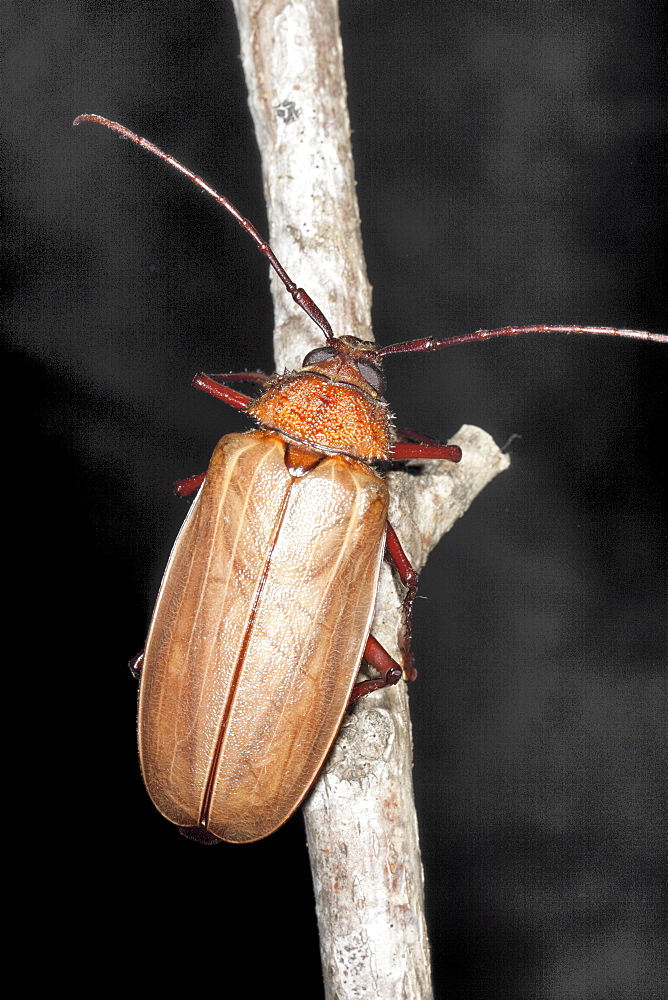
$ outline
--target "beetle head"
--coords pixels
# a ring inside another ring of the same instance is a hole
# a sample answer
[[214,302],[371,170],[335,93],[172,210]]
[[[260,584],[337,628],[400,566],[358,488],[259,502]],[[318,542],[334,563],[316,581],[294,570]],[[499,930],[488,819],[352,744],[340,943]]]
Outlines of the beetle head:
[[354,337],[347,336],[340,338],[335,338],[326,345],[310,351],[303,360],[301,371],[312,372],[323,376],[335,383],[353,385],[369,395],[374,400],[382,399],[386,388],[386,384],[375,346],[367,341],[360,340]]

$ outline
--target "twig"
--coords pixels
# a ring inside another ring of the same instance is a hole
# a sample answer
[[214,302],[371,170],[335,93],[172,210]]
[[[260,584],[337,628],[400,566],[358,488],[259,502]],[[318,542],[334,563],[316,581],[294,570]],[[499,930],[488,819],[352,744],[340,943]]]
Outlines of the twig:
[[[423,907],[423,880],[411,779],[411,733],[405,684],[360,700],[344,727],[321,777],[304,808],[319,922],[326,997],[341,1000],[370,997],[427,1000],[432,996],[429,951]],[[371,293],[363,260],[336,0],[234,0],[251,108],[261,153],[272,246],[288,273],[314,297],[338,336],[348,333],[371,340]],[[390,519],[415,567],[419,568],[442,534],[463,514],[479,491],[510,463],[484,431],[464,426],[452,440],[463,448],[462,464],[428,462],[417,477],[395,472],[388,476],[392,495]],[[272,275],[276,322],[275,343],[277,370],[298,368],[305,353],[322,343],[322,336]],[[373,633],[396,658],[402,596],[388,568],[383,569]]]

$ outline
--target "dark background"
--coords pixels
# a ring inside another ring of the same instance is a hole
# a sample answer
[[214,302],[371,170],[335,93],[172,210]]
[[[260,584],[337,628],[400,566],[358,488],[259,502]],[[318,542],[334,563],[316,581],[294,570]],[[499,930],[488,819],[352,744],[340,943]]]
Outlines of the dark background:
[[[10,367],[5,467],[19,552],[7,561],[20,610],[7,629],[21,639],[19,700],[27,699],[30,738],[15,751],[22,780],[16,844],[27,842],[40,937],[63,946],[75,981],[85,954],[104,979],[129,976],[128,960],[140,963],[131,982],[176,990],[226,983],[227,970],[241,968],[249,995],[321,995],[316,932],[301,818],[258,845],[208,849],[186,842],[154,810],[141,787],[134,738],[136,686],[123,665],[141,647],[160,576],[186,507],[169,493],[173,479],[203,470],[219,435],[246,426],[243,418],[188,388],[193,372],[273,367],[267,267],[248,239],[181,177],[99,127],[69,128],[77,113],[98,112],[129,125],[201,173],[265,231],[261,178],[230,5],[115,2],[16,5],[7,30],[3,179],[9,246],[4,318]],[[419,681],[412,689],[415,768],[438,998],[655,998],[665,975],[659,799],[666,751],[660,720],[665,688],[665,526],[662,488],[666,347],[601,338],[535,336],[458,347],[438,355],[387,359],[388,396],[401,424],[444,438],[466,421],[488,429],[502,445],[512,434],[512,463],[436,551],[423,577],[415,631]],[[378,339],[383,343],[509,324],[580,322],[668,331],[659,273],[665,224],[661,145],[665,84],[658,4],[644,2],[536,3],[344,2],[341,14],[359,197]],[[78,914],[73,926],[56,915],[62,899]]]

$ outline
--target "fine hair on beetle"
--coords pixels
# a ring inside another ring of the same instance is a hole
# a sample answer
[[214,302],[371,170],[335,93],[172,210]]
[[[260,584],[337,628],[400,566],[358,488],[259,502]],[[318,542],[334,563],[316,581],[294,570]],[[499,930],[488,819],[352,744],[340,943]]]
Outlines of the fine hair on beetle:
[[[565,325],[509,326],[439,339],[428,337],[380,347],[344,332],[339,337],[310,295],[295,284],[252,224],[224,197],[172,157],[123,126],[96,115],[81,115],[73,122],[99,122],[165,161],[212,197],[246,230],[296,303],[320,329],[326,342],[307,353],[299,370],[269,377],[258,371],[196,376],[193,385],[253,418],[258,429],[221,438],[206,471],[176,484],[178,495],[197,494],[172,551],[155,606],[145,648],[130,664],[141,680],[138,719],[140,758],[145,783],[156,808],[186,835],[205,843],[255,841],[275,831],[298,808],[319,774],[349,706],[362,696],[416,676],[409,645],[418,578],[388,518],[389,492],[382,471],[388,462],[421,459],[461,460],[461,449],[407,430],[395,431],[384,394],[383,358],[395,354],[433,351],[456,344],[524,333],[587,333],[668,342],[668,336],[636,330]],[[405,588],[399,664],[371,633],[380,568],[386,557]],[[231,387],[240,381],[260,386],[255,399]],[[379,672],[377,678],[357,680],[362,660]]]

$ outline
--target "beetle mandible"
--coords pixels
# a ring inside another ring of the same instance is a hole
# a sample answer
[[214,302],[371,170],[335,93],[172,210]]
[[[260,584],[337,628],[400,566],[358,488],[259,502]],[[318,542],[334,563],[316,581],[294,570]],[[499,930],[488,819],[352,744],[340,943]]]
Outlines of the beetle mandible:
[[[90,120],[107,126],[172,165],[214,198],[254,240],[293,298],[322,331],[326,344],[308,353],[299,371],[269,377],[258,372],[196,377],[193,385],[253,417],[260,429],[224,437],[216,447],[207,472],[176,484],[181,496],[199,491],[173,548],[157,600],[144,652],[132,662],[141,679],[138,720],[141,769],[156,808],[184,832],[204,841],[252,842],[270,834],[289,818],[311,788],[335,738],[348,705],[361,696],[415,675],[410,656],[411,619],[418,578],[387,519],[389,497],[379,464],[411,458],[460,460],[461,450],[403,430],[398,441],[384,396],[381,360],[389,354],[437,350],[457,343],[532,332],[582,332],[668,342],[666,335],[604,327],[551,326],[507,327],[440,339],[424,338],[380,348],[349,335],[338,337],[312,298],[294,283],[252,224],[225,198],[173,158],[123,126],[96,115],[80,115],[73,124]],[[370,634],[381,562],[385,552],[406,588],[400,666]],[[255,400],[222,383],[257,382],[263,391]],[[355,683],[362,658],[378,670],[380,678]]]

